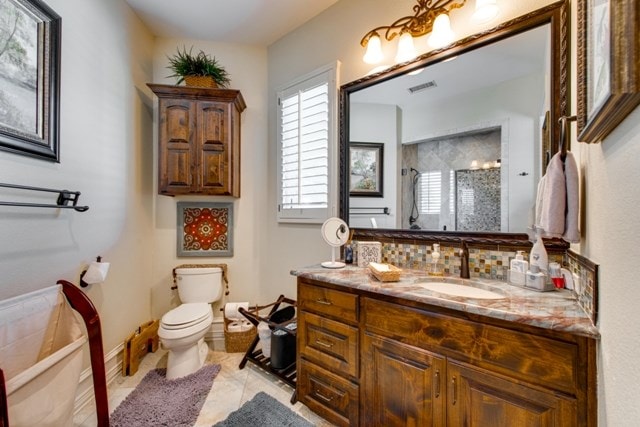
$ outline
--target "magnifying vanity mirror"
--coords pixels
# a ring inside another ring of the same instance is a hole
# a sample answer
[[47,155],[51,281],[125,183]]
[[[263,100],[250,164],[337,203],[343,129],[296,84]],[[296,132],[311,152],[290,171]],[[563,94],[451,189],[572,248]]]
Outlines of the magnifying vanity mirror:
[[[487,238],[512,241],[527,240],[526,229],[532,224],[537,185],[549,158],[558,150],[560,130],[558,120],[566,111],[567,102],[568,26],[568,1],[560,1],[502,24],[488,31],[465,38],[445,48],[426,53],[409,63],[399,65],[341,86],[340,135],[340,216],[361,234],[373,237],[379,232],[390,238],[415,238],[438,235],[441,240]],[[355,149],[366,144],[378,145],[383,152],[378,157],[385,162],[375,166],[384,182],[375,183],[378,190],[370,195],[354,189],[351,183],[363,181]],[[370,230],[373,217],[379,229]]]

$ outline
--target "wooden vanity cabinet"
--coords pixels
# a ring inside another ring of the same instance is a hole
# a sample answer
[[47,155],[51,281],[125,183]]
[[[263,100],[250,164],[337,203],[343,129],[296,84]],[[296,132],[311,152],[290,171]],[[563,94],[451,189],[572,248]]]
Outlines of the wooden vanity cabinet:
[[446,372],[446,362],[444,357],[397,341],[365,333],[363,337],[362,366],[363,373],[362,390],[362,426],[445,426]]
[[[593,339],[475,316],[356,290],[342,291],[335,286],[298,277],[299,320],[298,325],[299,374],[298,397],[314,411],[337,425],[388,426],[596,426],[595,343]],[[352,408],[341,408],[343,417],[336,417],[329,404],[313,394],[325,387],[334,387],[338,379],[353,389],[336,391],[336,396],[342,396],[341,405],[351,402]],[[343,342],[348,334],[348,344],[358,346],[352,339],[360,337],[355,368],[352,354],[322,350],[315,341],[335,336],[342,349],[351,348]],[[347,315],[334,295],[342,296],[353,307]],[[317,378],[315,385],[310,387],[308,378]],[[360,415],[354,420],[356,409]]]
[[549,426],[575,426],[580,425],[577,420],[577,403],[575,398],[560,395],[552,391],[542,391],[526,385],[499,377],[489,372],[449,360],[447,364],[447,425],[454,426]]
[[158,166],[158,194],[174,196],[183,194],[226,195],[240,197],[240,116],[246,106],[240,91],[230,89],[215,89],[152,84],[147,84],[159,98],[158,111],[158,139],[159,143]]
[[351,293],[330,289],[299,281],[297,296],[297,399],[329,421],[338,426],[353,426],[359,424],[359,390],[358,379],[360,374],[359,367],[359,297]]

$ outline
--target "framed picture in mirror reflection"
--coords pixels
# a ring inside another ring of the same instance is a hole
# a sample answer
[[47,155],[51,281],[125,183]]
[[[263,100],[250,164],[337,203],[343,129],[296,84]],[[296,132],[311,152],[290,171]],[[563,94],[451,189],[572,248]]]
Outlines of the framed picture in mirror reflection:
[[361,197],[383,197],[383,165],[384,143],[360,142],[349,142],[349,180],[350,196]]

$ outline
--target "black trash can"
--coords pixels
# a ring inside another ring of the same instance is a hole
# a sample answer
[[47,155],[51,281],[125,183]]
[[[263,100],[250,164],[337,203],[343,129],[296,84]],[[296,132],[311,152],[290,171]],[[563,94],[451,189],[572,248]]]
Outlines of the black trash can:
[[[279,370],[284,369],[295,363],[296,355],[296,335],[280,329],[275,329],[271,335],[271,367]],[[288,330],[290,326],[294,325],[296,324],[287,325]]]

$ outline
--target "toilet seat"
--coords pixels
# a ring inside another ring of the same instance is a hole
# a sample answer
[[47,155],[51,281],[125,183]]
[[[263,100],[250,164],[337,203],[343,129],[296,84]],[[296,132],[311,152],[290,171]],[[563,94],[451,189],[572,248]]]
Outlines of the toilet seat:
[[209,303],[185,303],[169,311],[162,317],[161,322],[165,329],[182,329],[200,322],[211,315],[211,309]]
[[187,303],[181,305],[165,314],[162,318],[158,332],[160,338],[170,339],[175,338],[182,338],[199,332],[207,328],[211,325],[213,318],[211,307],[208,303]]

